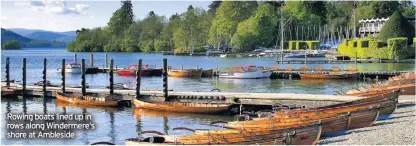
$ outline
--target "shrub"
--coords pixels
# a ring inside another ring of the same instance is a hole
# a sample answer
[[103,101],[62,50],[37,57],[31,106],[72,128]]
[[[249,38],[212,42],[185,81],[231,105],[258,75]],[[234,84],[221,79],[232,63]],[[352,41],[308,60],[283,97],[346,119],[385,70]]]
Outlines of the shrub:
[[404,37],[408,38],[408,44],[412,44],[411,40],[415,35],[415,27],[405,18],[401,15],[401,13],[396,11],[392,14],[383,26],[380,32],[377,37],[379,39],[385,42],[390,38]]
[[393,38],[388,40],[388,43],[383,42],[378,40],[344,40],[342,44],[340,44],[337,48],[339,54],[346,55],[352,58],[363,58],[386,59],[403,59],[408,58],[414,56],[415,49],[407,45],[407,38]]

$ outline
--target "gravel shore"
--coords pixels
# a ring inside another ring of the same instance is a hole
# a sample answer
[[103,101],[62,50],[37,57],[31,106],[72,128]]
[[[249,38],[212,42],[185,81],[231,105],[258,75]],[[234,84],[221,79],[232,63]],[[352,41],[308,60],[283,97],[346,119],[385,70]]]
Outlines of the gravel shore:
[[322,138],[321,139],[318,144],[321,145],[416,145],[416,104],[412,103],[411,104],[400,104],[393,114],[392,117],[386,120],[376,122],[376,125],[369,127],[362,128],[348,131],[345,135],[340,136],[336,137]]

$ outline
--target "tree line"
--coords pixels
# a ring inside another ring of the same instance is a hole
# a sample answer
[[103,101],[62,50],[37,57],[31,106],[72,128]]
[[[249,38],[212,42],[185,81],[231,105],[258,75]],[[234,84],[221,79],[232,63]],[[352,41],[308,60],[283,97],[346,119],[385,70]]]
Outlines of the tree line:
[[[77,31],[77,36],[75,40],[67,45],[67,51],[84,51],[88,52],[92,51],[97,52],[101,51],[112,52],[157,52],[164,51],[187,52],[199,52],[203,51],[207,48],[215,49],[219,47],[224,48],[232,47],[232,51],[237,52],[244,52],[251,51],[259,47],[275,47],[280,38],[280,19],[283,18],[285,34],[285,40],[316,40],[316,37],[311,35],[313,31],[316,32],[324,30],[315,28],[310,30],[310,26],[316,26],[320,28],[325,26],[329,29],[348,28],[353,28],[359,19],[372,18],[388,17],[396,11],[400,12],[404,16],[414,16],[415,12],[415,8],[410,1],[362,1],[358,2],[348,1],[289,1],[285,2],[271,1],[214,1],[209,5],[209,9],[195,8],[190,5],[185,12],[173,15],[168,18],[157,14],[153,11],[149,12],[147,16],[140,20],[135,20],[131,0],[121,1],[121,7],[115,11],[106,26],[89,29],[83,28]],[[353,16],[355,10],[355,20]]]

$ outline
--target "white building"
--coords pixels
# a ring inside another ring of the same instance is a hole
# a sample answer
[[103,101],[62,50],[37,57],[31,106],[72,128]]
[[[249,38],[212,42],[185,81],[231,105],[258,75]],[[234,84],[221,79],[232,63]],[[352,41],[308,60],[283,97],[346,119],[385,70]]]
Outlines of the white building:
[[378,18],[374,19],[363,19],[358,21],[360,26],[359,31],[360,37],[363,38],[367,36],[376,36],[381,30],[384,24],[389,18]]

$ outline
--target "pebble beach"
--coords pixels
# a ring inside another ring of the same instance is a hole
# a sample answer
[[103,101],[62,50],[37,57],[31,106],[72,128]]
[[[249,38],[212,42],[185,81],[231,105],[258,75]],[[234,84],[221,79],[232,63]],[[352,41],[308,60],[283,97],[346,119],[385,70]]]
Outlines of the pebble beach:
[[390,118],[382,121],[377,121],[375,125],[370,127],[361,128],[348,131],[345,135],[334,137],[323,138],[319,141],[318,145],[416,145],[416,105],[413,101],[413,103],[401,103]]

